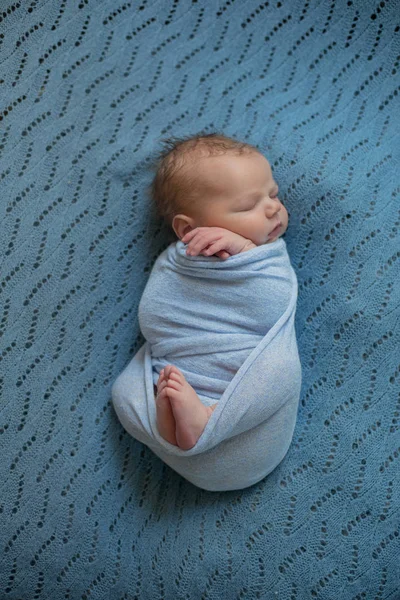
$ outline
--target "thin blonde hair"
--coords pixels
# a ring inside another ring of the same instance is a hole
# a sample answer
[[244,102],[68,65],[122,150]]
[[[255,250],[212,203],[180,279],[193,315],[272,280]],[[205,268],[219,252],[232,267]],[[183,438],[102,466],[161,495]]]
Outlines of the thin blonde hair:
[[172,137],[160,139],[163,147],[156,155],[152,167],[157,171],[149,187],[149,194],[158,216],[162,218],[171,229],[174,216],[191,206],[197,199],[196,189],[198,182],[188,169],[184,168],[195,155],[207,156],[222,155],[228,153],[240,154],[254,152],[260,152],[256,146],[227,136],[219,132],[207,133],[199,132],[198,134],[181,137]]

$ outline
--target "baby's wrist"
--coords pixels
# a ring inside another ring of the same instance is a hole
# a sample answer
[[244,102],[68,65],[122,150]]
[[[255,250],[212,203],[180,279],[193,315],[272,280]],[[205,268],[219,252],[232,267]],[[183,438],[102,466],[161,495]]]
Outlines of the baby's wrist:
[[247,251],[256,247],[256,243],[255,245],[251,240],[246,240],[246,242],[241,251],[240,251],[241,253]]

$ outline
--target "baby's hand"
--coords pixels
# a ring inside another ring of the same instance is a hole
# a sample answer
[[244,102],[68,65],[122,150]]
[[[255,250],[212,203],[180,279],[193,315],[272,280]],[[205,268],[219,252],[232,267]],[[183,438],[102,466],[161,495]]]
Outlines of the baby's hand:
[[255,246],[251,241],[233,232],[223,228],[217,227],[198,227],[189,232],[183,237],[181,241],[188,244],[186,253],[193,256],[200,254],[207,256],[215,255],[223,259],[241,252],[246,248]]

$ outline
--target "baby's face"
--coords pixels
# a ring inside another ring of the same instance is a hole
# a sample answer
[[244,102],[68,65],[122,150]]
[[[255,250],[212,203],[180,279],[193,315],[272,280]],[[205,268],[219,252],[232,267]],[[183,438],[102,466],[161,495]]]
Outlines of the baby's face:
[[[278,198],[278,187],[274,179],[269,163],[264,156],[256,152],[250,154],[236,155],[227,154],[219,156],[201,157],[196,161],[195,169],[202,191],[201,197],[196,203],[194,227],[208,226],[221,227],[234,232],[250,240],[256,245],[260,245],[274,241],[286,231],[288,223],[288,215],[287,211]],[[280,229],[275,228],[281,223]]]

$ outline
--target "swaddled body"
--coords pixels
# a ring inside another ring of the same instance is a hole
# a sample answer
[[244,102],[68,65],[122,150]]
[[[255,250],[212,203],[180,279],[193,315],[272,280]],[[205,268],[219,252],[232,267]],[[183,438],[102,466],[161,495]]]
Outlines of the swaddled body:
[[146,340],[150,343],[153,371],[153,382],[156,386],[162,368],[172,363],[181,370],[204,404],[211,405],[222,396],[228,384],[252,351],[261,341],[285,311],[290,302],[292,269],[284,240],[280,239],[271,245],[258,247],[224,261],[216,257],[186,256],[186,246],[180,241],[170,245],[156,261],[140,302],[138,315],[140,328]]
[[[213,491],[241,489],[260,481],[279,464],[289,448],[295,425],[301,385],[301,369],[296,340],[294,320],[297,295],[297,279],[289,260],[284,240],[280,239],[271,244],[260,246],[222,261],[213,257],[186,257],[183,243],[172,244],[157,259],[141,299],[139,314],[143,333],[148,339],[116,381],[112,390],[114,406],[122,423],[129,433],[152,449],[161,459],[184,477],[199,487]],[[153,387],[159,370],[171,360],[180,368],[205,404],[219,401],[195,447],[185,451],[167,442],[158,432]]]

